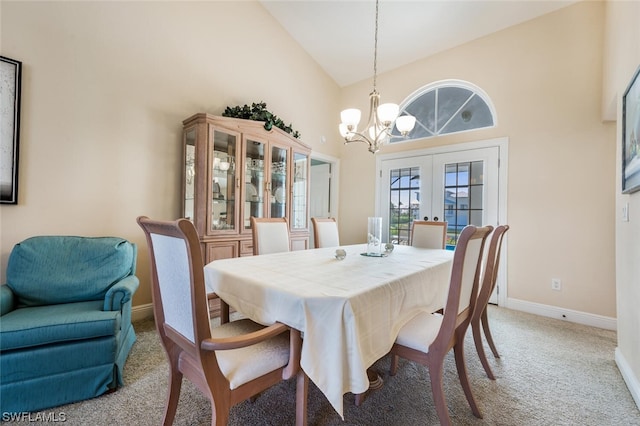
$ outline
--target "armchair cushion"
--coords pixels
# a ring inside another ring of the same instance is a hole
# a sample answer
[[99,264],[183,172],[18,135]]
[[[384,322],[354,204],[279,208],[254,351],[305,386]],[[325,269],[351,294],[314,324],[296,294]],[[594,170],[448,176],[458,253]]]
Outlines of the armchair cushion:
[[93,300],[103,300],[109,288],[115,283],[135,272],[135,247],[124,239],[113,237],[38,236],[27,239],[16,245],[10,254],[7,271],[7,284],[18,298],[18,307],[48,305]]
[[37,307],[30,307],[17,309],[2,317],[0,324],[0,334],[2,338],[0,345],[1,351],[47,345],[55,343],[95,338],[99,337],[116,335],[120,327],[121,316],[120,311],[102,311],[102,301],[90,301]]

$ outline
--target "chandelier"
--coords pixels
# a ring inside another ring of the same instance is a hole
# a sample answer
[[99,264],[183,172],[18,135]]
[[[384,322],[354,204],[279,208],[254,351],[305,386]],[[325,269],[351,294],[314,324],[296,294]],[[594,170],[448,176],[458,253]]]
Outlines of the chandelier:
[[373,75],[373,90],[370,94],[370,109],[368,122],[362,131],[357,129],[361,116],[361,110],[352,108],[341,111],[341,123],[339,127],[340,133],[345,140],[345,144],[356,142],[366,143],[370,152],[375,154],[382,146],[390,140],[394,124],[404,138],[412,130],[415,124],[415,117],[408,115],[399,116],[399,105],[391,103],[380,104],[380,94],[376,91],[377,65],[378,21],[379,0],[376,0],[375,23]]

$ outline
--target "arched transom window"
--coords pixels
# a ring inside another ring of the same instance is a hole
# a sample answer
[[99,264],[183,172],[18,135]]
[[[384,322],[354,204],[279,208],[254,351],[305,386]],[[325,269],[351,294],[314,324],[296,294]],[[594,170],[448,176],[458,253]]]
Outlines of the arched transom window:
[[408,97],[400,106],[400,115],[409,114],[416,117],[416,123],[414,128],[404,139],[394,127],[391,143],[395,143],[419,139],[489,127],[494,127],[496,123],[495,111],[490,99],[480,88],[468,82],[460,80],[445,80],[432,83],[418,90]]

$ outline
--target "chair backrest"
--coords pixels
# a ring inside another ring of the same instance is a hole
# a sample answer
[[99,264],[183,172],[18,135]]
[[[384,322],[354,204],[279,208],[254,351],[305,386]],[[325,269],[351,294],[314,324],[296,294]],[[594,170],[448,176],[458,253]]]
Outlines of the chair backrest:
[[444,314],[443,322],[437,339],[443,338],[447,341],[456,328],[464,323],[468,324],[476,302],[484,245],[488,235],[493,230],[493,226],[478,227],[469,225],[464,228],[459,236],[454,253],[449,289]]
[[319,218],[313,217],[311,220],[313,224],[314,231],[314,244],[315,248],[332,247],[337,247],[340,245],[339,240],[339,234],[337,224],[335,218]]
[[509,225],[500,225],[494,229],[490,239],[483,270],[482,283],[478,292],[477,304],[478,308],[473,312],[474,319],[479,318],[487,304],[496,285],[499,266],[502,242],[504,235],[509,229]]
[[411,231],[410,245],[416,247],[423,248],[444,249],[447,229],[447,222],[433,221],[413,221]]
[[251,222],[253,241],[253,255],[277,253],[290,251],[290,241],[288,220],[285,218],[258,218],[251,216]]
[[167,340],[179,346],[194,357],[200,348],[200,342],[211,337],[206,289],[205,288],[203,263],[198,234],[192,222],[186,219],[179,219],[175,221],[157,221],[141,216],[136,220],[145,233],[150,255],[152,276],[151,283],[153,306],[156,325],[159,333],[166,346]]
[[17,297],[17,306],[38,306],[96,300],[103,300],[108,290],[118,281],[135,274],[137,251],[136,245],[122,238],[116,237],[50,236],[36,236],[24,240],[14,246],[9,257],[6,274],[7,284]]

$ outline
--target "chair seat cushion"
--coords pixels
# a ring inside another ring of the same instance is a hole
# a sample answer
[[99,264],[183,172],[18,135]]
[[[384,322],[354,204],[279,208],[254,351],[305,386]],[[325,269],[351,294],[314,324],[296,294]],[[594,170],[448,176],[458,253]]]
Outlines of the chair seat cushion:
[[0,351],[45,345],[59,342],[70,341],[115,335],[120,328],[121,316],[120,311],[102,311],[103,301],[90,301],[46,306],[19,308],[1,317],[0,324]]
[[[221,371],[230,383],[230,388],[234,389],[254,379],[279,368],[286,366],[289,360],[289,333],[283,333],[271,339],[249,347],[230,350],[215,351]],[[249,333],[265,327],[247,319],[240,319],[212,328],[212,337],[217,338],[230,337]]]
[[436,339],[442,323],[443,315],[436,313],[421,312],[414,317],[406,324],[402,327],[396,339],[397,344],[427,353],[431,344]]

